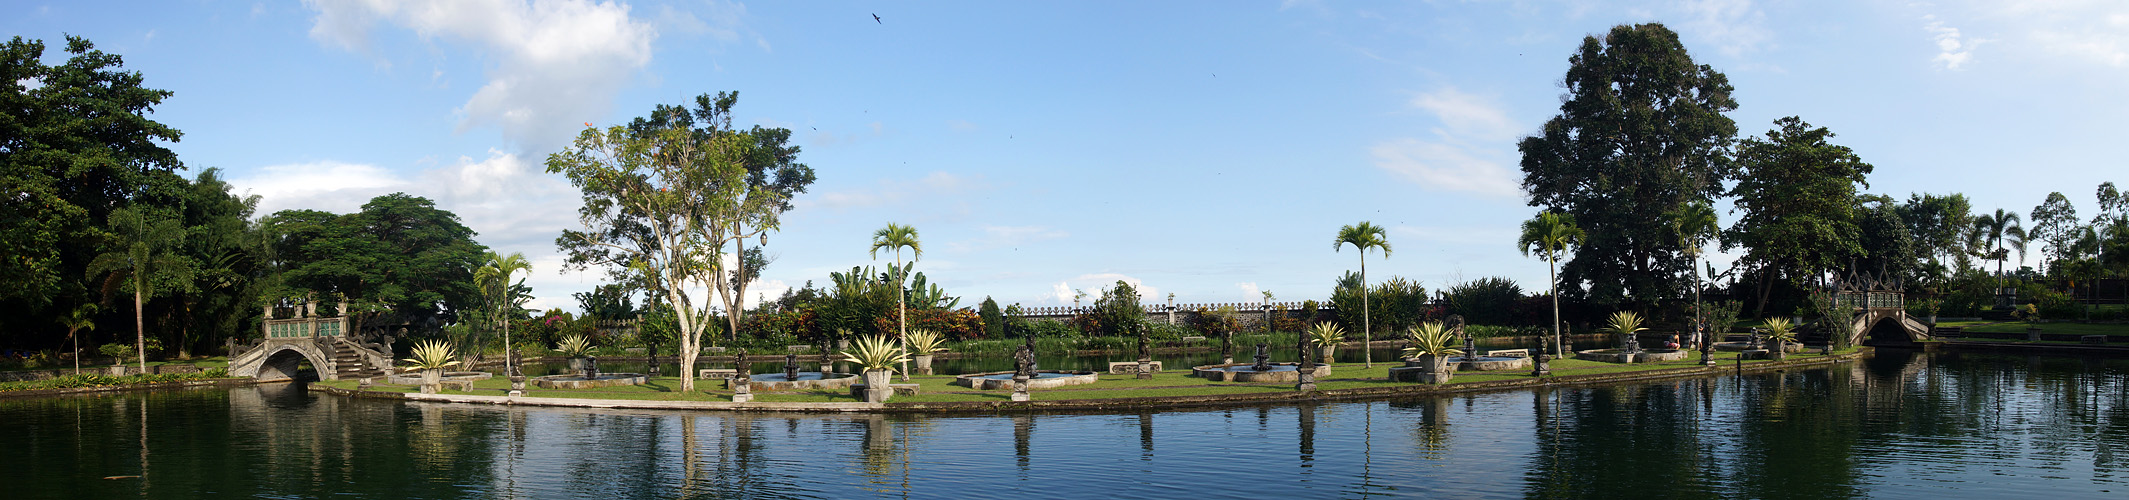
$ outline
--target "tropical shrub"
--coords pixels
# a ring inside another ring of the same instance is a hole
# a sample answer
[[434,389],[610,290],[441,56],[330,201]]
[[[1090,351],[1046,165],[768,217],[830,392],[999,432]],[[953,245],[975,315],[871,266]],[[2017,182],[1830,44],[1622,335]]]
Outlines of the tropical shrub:
[[927,329],[917,329],[911,331],[908,336],[907,343],[911,355],[927,355],[944,351],[943,340],[938,333]]
[[592,345],[589,337],[581,334],[572,334],[560,340],[556,346],[555,351],[560,354],[567,357],[581,357],[586,355],[590,352]]
[[[1488,277],[1451,285],[1446,292],[1450,314],[1462,314],[1468,324],[1501,325],[1516,324],[1515,312],[1517,304],[1523,297],[1520,287],[1512,280],[1501,277]],[[1549,313],[1550,307],[1548,302],[1545,309]]]
[[[961,340],[981,338],[984,332],[982,320],[975,311],[967,309],[919,309],[913,308],[908,311],[908,326],[911,331],[921,329],[930,330],[950,339]],[[895,311],[889,310],[880,317],[874,319],[872,327],[877,331],[884,333],[897,331]]]
[[1140,302],[1139,292],[1127,282],[1119,280],[1110,289],[1103,291],[1101,298],[1096,301],[1093,309],[1088,314],[1094,320],[1093,329],[1082,329],[1088,333],[1112,336],[1136,335],[1137,329],[1144,320],[1144,312]]
[[1341,343],[1345,340],[1345,331],[1335,323],[1327,322],[1313,324],[1307,331],[1312,344],[1318,346],[1334,345]]
[[894,371],[897,365],[909,359],[905,351],[899,347],[888,336],[864,336],[854,342],[851,349],[841,352],[844,361],[856,364],[864,371]]
[[452,359],[454,347],[449,343],[441,340],[432,339],[417,343],[410,352],[412,357],[401,360],[412,364],[414,369],[439,369],[459,364],[459,361]]
[[1627,337],[1648,329],[1640,326],[1643,320],[1639,314],[1631,311],[1618,311],[1609,317],[1607,327],[1598,330],[1598,332],[1618,335],[1622,343]]
[[1063,321],[1039,320],[1025,321],[1025,327],[1028,334],[1040,338],[1072,338],[1082,336],[1080,330]]
[[[1373,328],[1384,331],[1399,331],[1437,315],[1428,301],[1425,288],[1415,281],[1395,276],[1371,288],[1366,298],[1367,314]],[[1338,280],[1333,292],[1331,303],[1337,314],[1339,322],[1350,331],[1360,330],[1363,326],[1362,316],[1363,306],[1359,274],[1348,272]]]
[[1191,328],[1201,335],[1211,338],[1219,338],[1240,330],[1240,322],[1233,306],[1222,306],[1216,309],[1198,308],[1189,315],[1187,322]]
[[1795,325],[1787,317],[1775,317],[1764,320],[1762,333],[1766,338],[1786,342],[1793,342],[1797,339],[1793,329]]
[[1429,355],[1439,358],[1464,355],[1463,351],[1453,348],[1455,336],[1442,322],[1428,321],[1407,330],[1407,336],[1411,339],[1412,345],[1404,349],[1401,353],[1403,357],[1409,358]]
[[[1193,329],[1182,325],[1169,324],[1165,322],[1145,322],[1141,327],[1146,328],[1149,341],[1158,342],[1178,342],[1185,336],[1189,336],[1194,333]],[[1128,347],[1135,347],[1137,338],[1133,337],[1115,337],[1125,340]]]
[[978,314],[983,324],[985,336],[993,338],[1007,337],[1005,317],[996,301],[987,296],[981,303],[978,310]]

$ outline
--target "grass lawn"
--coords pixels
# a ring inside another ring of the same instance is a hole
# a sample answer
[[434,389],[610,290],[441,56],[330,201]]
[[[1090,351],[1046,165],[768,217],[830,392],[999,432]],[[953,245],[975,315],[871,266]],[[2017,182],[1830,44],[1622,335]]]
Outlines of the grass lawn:
[[[1257,384],[1218,382],[1189,376],[1189,370],[1167,370],[1143,381],[1132,375],[1101,374],[1099,383],[1034,391],[1037,400],[1089,400],[1127,398],[1193,396],[1291,392],[1291,384]],[[543,389],[527,384],[526,397],[694,401],[729,401],[732,394],[721,381],[698,381],[694,392],[680,392],[678,378],[656,377],[641,385],[575,390]],[[1008,402],[1010,390],[982,391],[951,385],[952,375],[912,376],[908,382],[920,385],[920,395],[893,397],[892,402]],[[1367,369],[1357,364],[1337,364],[1331,376],[1318,381],[1319,390],[1334,390],[1417,385],[1387,380],[1389,369],[1402,363],[1384,362]],[[1551,361],[1554,376],[1608,374],[1699,366],[1697,352],[1682,361],[1627,365],[1572,359]],[[756,402],[858,402],[845,391],[814,390],[797,392],[755,393]],[[1508,372],[1463,372],[1454,378],[1454,384],[1530,378],[1526,370]],[[445,394],[503,395],[510,385],[502,376],[474,382],[472,391],[443,390]],[[393,392],[416,392],[416,387],[376,384],[369,390]],[[1732,364],[1738,353],[1717,351],[1713,356],[1724,365]],[[356,381],[326,381],[317,384],[354,390]],[[1819,357],[1815,350],[1789,355],[1793,360]],[[1757,359],[1746,364],[1766,363]]]
[[[2054,334],[2092,335],[2129,336],[2129,324],[2097,324],[2075,323],[2043,323],[2039,325],[2043,333]],[[2022,322],[2005,322],[1992,325],[1972,327],[1965,330],[1972,332],[2003,333],[2025,333],[2028,326]]]

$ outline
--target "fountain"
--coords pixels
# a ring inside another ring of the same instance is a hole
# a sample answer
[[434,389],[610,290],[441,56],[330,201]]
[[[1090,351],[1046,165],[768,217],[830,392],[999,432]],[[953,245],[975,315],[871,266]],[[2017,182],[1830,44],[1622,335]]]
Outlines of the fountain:
[[[750,391],[782,392],[814,389],[841,390],[859,382],[861,378],[855,374],[833,373],[825,363],[819,371],[801,372],[796,353],[785,356],[782,372],[748,377],[746,383]],[[741,369],[740,373],[747,374],[746,365],[743,359],[737,364]]]
[[1014,391],[1012,401],[1027,401],[1031,399],[1026,391],[1033,389],[1047,389],[1066,386],[1090,384],[1098,382],[1098,373],[1088,371],[1040,370],[1033,349],[1032,336],[1029,342],[1015,351],[1014,357],[1016,369],[1012,371],[980,373],[959,375],[950,384],[980,390],[1010,389]]
[[[1299,383],[1301,379],[1301,363],[1273,363],[1269,361],[1268,345],[1258,344],[1254,362],[1249,364],[1233,363],[1209,365],[1194,367],[1192,375],[1214,381],[1243,382],[1274,382]],[[1320,378],[1329,376],[1332,367],[1327,364],[1313,364],[1309,369],[1311,378]]]

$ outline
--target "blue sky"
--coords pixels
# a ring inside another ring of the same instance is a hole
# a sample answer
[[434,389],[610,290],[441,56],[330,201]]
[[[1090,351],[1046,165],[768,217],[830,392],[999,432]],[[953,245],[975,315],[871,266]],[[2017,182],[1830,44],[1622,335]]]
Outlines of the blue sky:
[[397,191],[428,197],[461,216],[487,246],[533,260],[534,307],[576,308],[569,295],[600,283],[602,272],[563,272],[552,239],[575,222],[576,191],[541,165],[586,123],[612,125],[703,93],[739,90],[738,121],[791,129],[819,178],[766,247],[776,259],[759,286],[768,296],[871,260],[869,234],[891,221],[917,226],[926,250],[917,268],[971,306],[985,295],[1029,305],[1070,304],[1070,291],[1136,281],[1154,298],[1193,302],[1255,302],[1268,289],[1282,300],[1321,299],[1359,257],[1330,245],[1338,226],[1366,220],[1389,227],[1394,254],[1368,257],[1371,279],[1402,275],[1435,288],[1460,280],[1502,275],[1541,290],[1546,267],[1515,251],[1516,224],[1534,213],[1519,194],[1514,141],[1556,114],[1568,57],[1583,37],[1623,23],[1663,22],[1678,32],[1696,59],[1729,75],[1741,107],[1730,115],[1745,134],[1762,134],[1784,115],[1829,128],[1876,168],[1869,191],[1904,198],[1910,193],[1967,193],[1979,210],[2027,211],[2058,190],[2089,216],[2097,183],[2125,180],[2121,147],[2129,142],[2129,4],[2113,1],[1790,1],[1080,2],[616,2],[476,0],[430,3],[377,0],[341,2],[7,2],[0,13],[7,35],[46,40],[56,62],[66,33],[87,37],[145,75],[148,86],[176,92],[152,116],[186,133],[173,148],[191,169],[218,167],[269,211],[295,207],[350,212],[371,197]]

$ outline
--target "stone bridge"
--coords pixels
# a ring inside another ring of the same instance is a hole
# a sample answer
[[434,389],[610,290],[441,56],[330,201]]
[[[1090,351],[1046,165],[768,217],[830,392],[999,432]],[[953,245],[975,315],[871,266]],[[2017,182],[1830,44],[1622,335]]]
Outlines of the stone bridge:
[[[315,302],[301,306],[299,317],[287,319],[266,319],[262,328],[265,337],[259,344],[231,355],[229,371],[232,376],[251,377],[265,381],[293,380],[301,377],[301,366],[306,363],[313,368],[318,379],[329,380],[382,375],[391,365],[390,347],[376,344],[364,345],[348,340],[344,334],[348,326],[348,317],[318,317]],[[266,318],[272,318],[272,310],[269,306]]]
[[1838,298],[1838,305],[1852,307],[1854,313],[1847,329],[1849,345],[1910,345],[1930,338],[1930,326],[1907,316],[1903,292],[1878,290],[1874,291],[1843,291]]

